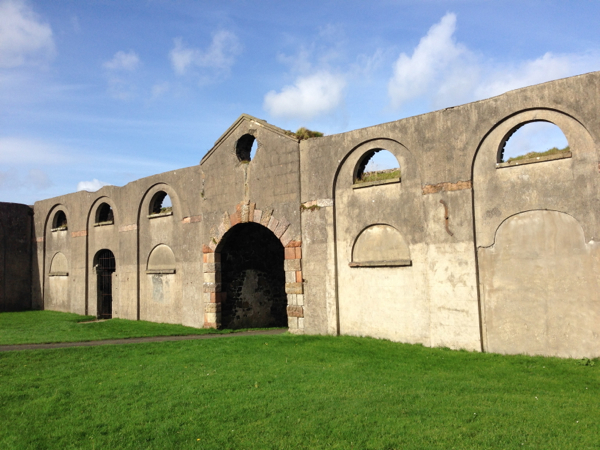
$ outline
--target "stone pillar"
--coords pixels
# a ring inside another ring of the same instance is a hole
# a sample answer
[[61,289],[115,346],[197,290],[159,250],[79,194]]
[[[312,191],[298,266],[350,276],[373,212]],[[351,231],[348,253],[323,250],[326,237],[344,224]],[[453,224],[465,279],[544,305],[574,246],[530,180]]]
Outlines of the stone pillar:
[[203,249],[203,269],[204,277],[203,292],[204,308],[205,312],[204,317],[204,328],[218,328],[221,323],[221,303],[225,300],[226,293],[222,292],[221,275],[221,270],[220,253],[215,253],[210,248],[205,246]]
[[290,241],[285,248],[285,256],[284,267],[286,279],[285,289],[288,301],[287,311],[289,332],[296,334],[304,334],[304,299],[303,288],[302,267],[301,262],[302,260],[301,241]]

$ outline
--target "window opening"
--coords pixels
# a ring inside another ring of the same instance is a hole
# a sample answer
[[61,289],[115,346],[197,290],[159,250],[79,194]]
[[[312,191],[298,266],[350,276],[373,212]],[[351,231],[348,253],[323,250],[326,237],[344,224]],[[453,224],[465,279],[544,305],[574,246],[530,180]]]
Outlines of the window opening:
[[531,162],[542,160],[555,159],[571,156],[569,144],[564,134],[560,128],[552,123],[544,121],[536,121],[523,124],[515,128],[505,137],[500,146],[497,163],[508,163]]
[[172,214],[172,203],[170,197],[165,191],[160,191],[153,195],[150,205],[149,214],[152,215],[165,215]]
[[100,319],[112,319],[112,276],[116,269],[116,263],[114,255],[110,250],[105,249],[100,251],[96,254],[94,267],[95,267],[97,278],[97,317]]
[[66,230],[68,229],[67,225],[67,221],[66,214],[62,210],[57,212],[54,216],[52,227],[52,231],[59,231]]
[[354,184],[372,183],[400,181],[401,175],[400,167],[397,159],[390,151],[383,149],[374,149],[365,153],[357,165],[354,178]]
[[114,223],[114,216],[113,211],[110,205],[106,203],[102,203],[97,209],[96,224],[110,224]]
[[236,144],[236,154],[240,162],[245,163],[249,163],[254,157],[258,148],[258,142],[255,137],[249,134],[246,134],[239,138]]

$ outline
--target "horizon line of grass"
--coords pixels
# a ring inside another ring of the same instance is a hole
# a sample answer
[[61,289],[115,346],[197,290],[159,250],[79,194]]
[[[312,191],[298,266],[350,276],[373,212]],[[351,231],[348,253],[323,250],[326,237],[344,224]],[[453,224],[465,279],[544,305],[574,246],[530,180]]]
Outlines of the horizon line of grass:
[[36,344],[70,342],[82,342],[100,340],[163,336],[174,336],[216,334],[226,334],[244,331],[249,329],[229,329],[197,328],[176,324],[161,323],[122,319],[117,318],[99,322],[81,323],[95,320],[96,316],[84,316],[72,313],[52,311],[25,311],[21,312],[0,312],[0,345]]

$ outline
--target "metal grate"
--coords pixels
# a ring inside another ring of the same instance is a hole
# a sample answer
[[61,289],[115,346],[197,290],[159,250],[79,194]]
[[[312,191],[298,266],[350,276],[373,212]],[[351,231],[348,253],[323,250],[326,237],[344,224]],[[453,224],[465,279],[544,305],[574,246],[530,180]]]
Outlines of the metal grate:
[[97,316],[101,319],[112,319],[112,274],[116,271],[116,266],[114,254],[109,250],[101,250],[97,255],[97,263],[96,267],[97,279],[98,303],[98,311]]

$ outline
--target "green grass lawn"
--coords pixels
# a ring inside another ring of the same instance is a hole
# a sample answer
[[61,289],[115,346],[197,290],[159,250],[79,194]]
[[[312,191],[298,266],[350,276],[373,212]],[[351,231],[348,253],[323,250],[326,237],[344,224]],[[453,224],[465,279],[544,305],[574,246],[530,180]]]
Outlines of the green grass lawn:
[[26,311],[20,312],[0,313],[0,345],[44,343],[86,341],[151,336],[161,336],[218,333],[231,333],[232,330],[199,329],[180,325],[164,324],[142,321],[134,321],[118,319],[113,319],[101,322],[87,323],[80,322],[95,320],[94,316],[82,316],[75,314],[51,311]]
[[284,335],[268,336],[242,336],[219,339],[0,353],[0,449],[90,448],[105,449],[264,449],[328,448],[359,449],[464,449],[481,448],[596,449],[600,444],[600,365],[584,365],[581,361],[550,358],[484,354],[428,348],[365,338]]

